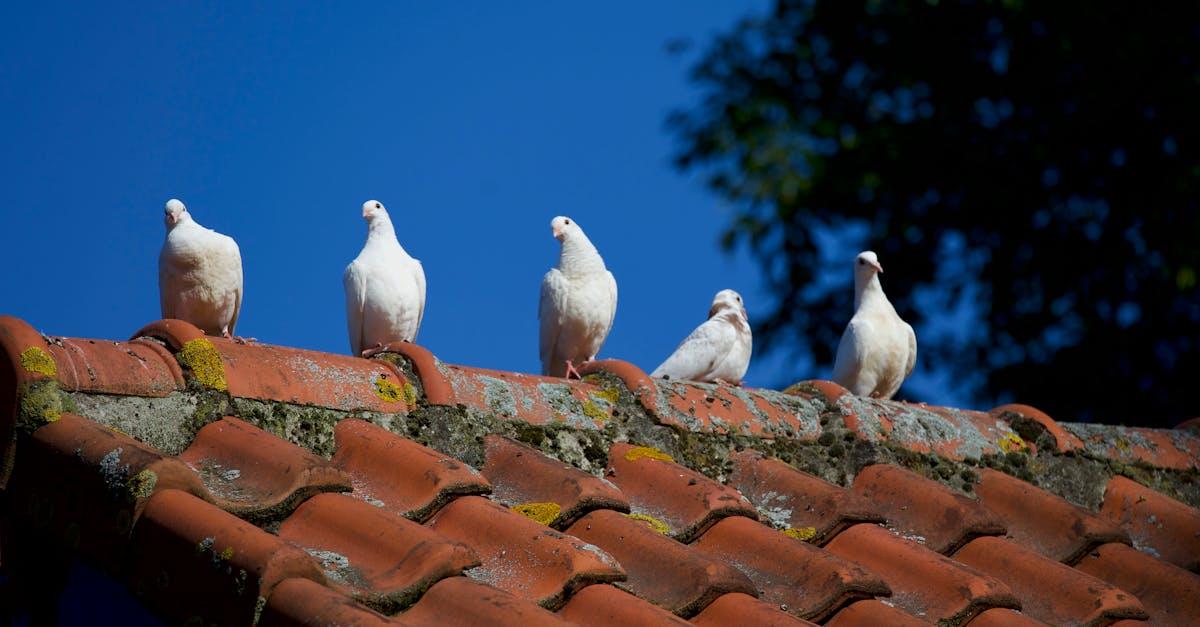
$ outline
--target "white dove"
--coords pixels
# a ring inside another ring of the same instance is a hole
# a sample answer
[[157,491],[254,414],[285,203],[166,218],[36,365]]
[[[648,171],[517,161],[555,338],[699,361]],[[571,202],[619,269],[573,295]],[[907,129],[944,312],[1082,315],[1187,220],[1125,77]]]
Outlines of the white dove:
[[392,222],[384,206],[376,200],[369,200],[362,205],[362,214],[368,225],[367,239],[359,255],[346,268],[343,279],[345,291],[349,340],[353,354],[365,356],[387,343],[395,341],[415,341],[423,316],[426,298],[426,281],[421,262],[409,255],[398,242]]
[[864,251],[857,256],[855,262],[855,312],[840,341],[833,374],[833,380],[857,395],[888,399],[894,395],[914,367],[917,351],[915,334],[911,326],[900,318],[884,293],[878,276],[883,270],[874,252]]
[[169,199],[164,208],[167,234],[159,257],[159,287],[162,318],[181,319],[194,325],[209,335],[218,335],[243,341],[233,335],[240,311],[243,294],[243,274],[239,248],[232,238],[202,226],[193,220],[184,203],[176,199]]
[[671,379],[724,383],[739,385],[748,368],[752,350],[752,336],[747,314],[741,297],[735,290],[725,289],[715,295],[706,320],[687,336],[670,357],[651,373],[651,377],[667,377]]
[[593,360],[612,328],[617,304],[617,286],[614,276],[607,270],[602,258],[577,223],[560,215],[551,221],[552,235],[562,243],[558,266],[548,271],[542,281],[538,316],[540,321],[540,353],[543,374],[551,376],[579,376],[574,363]]

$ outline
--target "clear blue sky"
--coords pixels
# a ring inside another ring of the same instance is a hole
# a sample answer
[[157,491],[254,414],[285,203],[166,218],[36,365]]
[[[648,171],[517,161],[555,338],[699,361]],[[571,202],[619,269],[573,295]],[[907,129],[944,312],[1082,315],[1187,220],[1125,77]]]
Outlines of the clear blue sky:
[[[716,241],[730,214],[695,178],[680,174],[669,163],[674,141],[662,125],[667,112],[698,97],[685,78],[691,62],[710,37],[766,3],[701,2],[611,3],[586,7],[572,3],[460,3],[423,6],[399,2],[375,9],[320,3],[293,10],[156,3],[122,7],[99,3],[88,8],[6,5],[0,12],[0,114],[5,130],[0,148],[3,276],[0,281],[0,310],[23,318],[48,334],[121,339],[158,316],[157,256],[164,234],[161,205],[170,197],[184,199],[198,222],[237,238],[243,254],[246,293],[238,333],[272,343],[347,353],[341,274],[366,237],[360,203],[377,198],[390,209],[401,243],[424,264],[429,284],[427,311],[418,341],[448,362],[530,372],[538,370],[536,305],[540,279],[558,256],[548,221],[559,213],[576,218],[596,244],[619,281],[620,298],[615,327],[600,355],[626,359],[650,371],[704,317],[713,293],[728,286],[744,292],[752,316],[762,299],[756,268],[748,259],[721,254]],[[793,376],[827,376],[826,368],[790,367],[779,358],[755,361],[747,380],[750,385],[778,385]],[[666,42],[682,37],[696,44],[683,56],[667,54]]]

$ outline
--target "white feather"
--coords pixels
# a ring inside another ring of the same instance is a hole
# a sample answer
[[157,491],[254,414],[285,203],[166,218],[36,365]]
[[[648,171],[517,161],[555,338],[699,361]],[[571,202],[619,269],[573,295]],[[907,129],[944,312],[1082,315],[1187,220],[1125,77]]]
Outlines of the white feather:
[[856,257],[855,292],[856,309],[841,338],[833,372],[833,380],[857,395],[889,399],[895,394],[914,367],[917,351],[915,334],[911,326],[901,319],[884,293],[875,269],[880,268],[873,252],[867,251]]
[[565,376],[567,362],[580,363],[594,359],[611,330],[615,317],[617,301],[617,288],[615,279],[605,266],[603,260],[581,229],[568,218],[559,217],[552,220],[552,230],[563,241],[558,264],[543,277],[539,301],[539,350],[543,374],[554,376]]
[[731,290],[723,290],[714,299],[709,319],[693,330],[667,359],[651,373],[652,377],[668,377],[672,379],[708,382],[719,381],[736,384],[741,382],[749,365],[752,349],[752,335],[740,296]]
[[402,248],[397,239],[390,218],[382,205],[373,200],[363,205],[369,226],[367,240],[357,258],[347,266],[343,279],[346,297],[348,335],[353,354],[359,355],[365,350],[394,341],[415,341],[422,321],[425,304],[426,284],[422,265]]
[[[174,200],[168,202],[168,230],[159,258],[159,285],[162,317],[185,320],[210,335],[233,335],[239,317],[243,293],[243,278],[240,250],[232,238],[202,226],[194,221],[181,202]],[[172,215],[177,221],[171,224]]]

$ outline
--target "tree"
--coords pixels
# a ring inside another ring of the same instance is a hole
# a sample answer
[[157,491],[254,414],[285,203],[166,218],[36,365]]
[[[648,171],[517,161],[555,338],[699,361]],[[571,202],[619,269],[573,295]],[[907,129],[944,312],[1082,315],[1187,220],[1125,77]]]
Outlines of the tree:
[[[850,249],[831,266],[823,236],[858,226],[885,266],[884,287],[900,312],[917,327],[923,367],[980,375],[975,397],[980,403],[1010,398],[1035,405],[1061,420],[1166,425],[1200,413],[1194,394],[1200,374],[1199,210],[1200,126],[1200,23],[1194,3],[864,2],[779,0],[766,16],[747,18],[709,44],[690,75],[704,96],[693,108],[673,112],[667,122],[680,141],[678,167],[703,173],[708,187],[733,207],[734,215],[722,242],[727,250],[745,245],[758,262],[776,299],[755,329],[758,348],[810,352],[822,369],[806,375],[824,377],[851,309]],[[977,318],[973,324],[945,324],[938,315],[957,304]]]

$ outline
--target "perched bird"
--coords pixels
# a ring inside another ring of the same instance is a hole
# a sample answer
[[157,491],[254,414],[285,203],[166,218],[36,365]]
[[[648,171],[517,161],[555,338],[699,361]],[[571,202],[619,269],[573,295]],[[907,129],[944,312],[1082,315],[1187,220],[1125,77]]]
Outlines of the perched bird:
[[846,328],[840,342],[833,372],[833,380],[857,395],[888,399],[893,396],[914,367],[917,351],[915,334],[911,326],[900,318],[884,293],[878,276],[883,270],[874,252],[864,251],[855,258],[855,313]]
[[159,257],[159,285],[162,317],[180,319],[195,325],[209,335],[218,335],[243,341],[233,336],[243,297],[243,273],[239,247],[232,238],[202,226],[195,221],[181,200],[169,199],[164,208],[167,234]]
[[706,320],[687,336],[670,357],[654,370],[651,376],[705,382],[727,383],[739,386],[748,367],[752,350],[752,336],[747,314],[741,297],[735,290],[725,289],[715,295]]
[[347,267],[344,273],[344,282],[349,339],[353,354],[365,356],[387,343],[395,341],[415,341],[422,320],[426,297],[426,281],[421,262],[409,255],[398,242],[392,222],[384,206],[377,201],[371,200],[362,205],[362,214],[368,225],[366,241],[359,255]]
[[539,307],[540,333],[540,353],[543,374],[554,376],[579,376],[574,363],[594,360],[612,327],[617,304],[617,285],[612,273],[606,269],[604,261],[578,224],[569,218],[560,216],[551,221],[552,235],[562,243],[558,266],[548,271],[542,281]]

